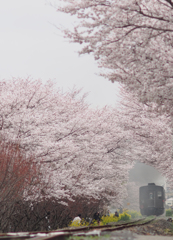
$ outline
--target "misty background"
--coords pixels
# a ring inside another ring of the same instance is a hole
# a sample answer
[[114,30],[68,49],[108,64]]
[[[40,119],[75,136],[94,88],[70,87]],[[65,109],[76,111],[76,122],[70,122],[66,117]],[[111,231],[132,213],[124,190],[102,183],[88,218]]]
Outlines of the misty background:
[[155,183],[157,185],[164,186],[165,184],[166,179],[154,168],[150,166],[143,163],[137,162],[136,163],[133,169],[130,170],[129,175],[129,181],[131,182],[135,182],[139,184],[140,186],[144,185],[148,185],[148,183]]

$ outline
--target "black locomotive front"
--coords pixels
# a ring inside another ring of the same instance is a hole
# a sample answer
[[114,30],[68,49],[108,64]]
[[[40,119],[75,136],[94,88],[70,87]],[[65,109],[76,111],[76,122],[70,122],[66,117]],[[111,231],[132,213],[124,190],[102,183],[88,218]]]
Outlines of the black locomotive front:
[[164,213],[165,203],[165,192],[163,187],[162,186],[158,186],[153,183],[149,183],[148,186],[143,186],[139,188],[139,197],[140,211],[142,215],[148,215],[146,216],[153,215],[160,215]]

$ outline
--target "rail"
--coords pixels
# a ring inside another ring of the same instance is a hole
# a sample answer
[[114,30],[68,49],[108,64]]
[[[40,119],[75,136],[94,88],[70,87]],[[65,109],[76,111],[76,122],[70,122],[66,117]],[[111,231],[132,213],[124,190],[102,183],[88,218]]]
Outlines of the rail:
[[137,220],[124,223],[111,224],[100,226],[91,226],[75,228],[62,229],[54,231],[46,232],[47,231],[33,232],[28,232],[8,233],[0,234],[0,240],[2,239],[9,240],[18,240],[23,239],[28,240],[26,239],[35,240],[47,240],[51,239],[64,240],[71,236],[80,236],[97,235],[99,236],[101,232],[112,231],[120,230],[136,226],[144,225],[149,223],[156,219],[156,217],[149,218],[137,219]]

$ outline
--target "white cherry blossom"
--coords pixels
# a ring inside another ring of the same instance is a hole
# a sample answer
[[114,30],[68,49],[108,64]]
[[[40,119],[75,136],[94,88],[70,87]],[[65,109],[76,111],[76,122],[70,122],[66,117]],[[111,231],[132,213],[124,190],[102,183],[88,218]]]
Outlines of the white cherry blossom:
[[35,81],[30,79],[13,79],[5,82],[0,82],[0,130],[1,138],[5,141],[13,141],[18,143],[23,150],[34,155],[44,176],[44,181],[47,185],[47,189],[39,189],[35,198],[41,195],[48,197],[54,197],[59,200],[68,199],[78,196],[93,197],[96,199],[105,199],[105,201],[115,201],[119,204],[126,194],[126,184],[128,180],[128,171],[132,166],[133,159],[130,156],[130,144],[126,140],[128,137],[128,132],[122,130],[119,117],[115,109],[106,107],[102,109],[93,110],[88,107],[83,98],[78,97],[78,90],[71,93],[61,93],[51,81],[44,84],[40,80]]

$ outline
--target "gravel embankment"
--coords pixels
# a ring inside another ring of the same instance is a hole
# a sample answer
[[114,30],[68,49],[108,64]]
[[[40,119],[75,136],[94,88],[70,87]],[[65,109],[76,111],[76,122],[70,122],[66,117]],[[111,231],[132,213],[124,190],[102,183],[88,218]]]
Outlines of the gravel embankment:
[[[167,221],[167,218],[160,218],[146,225],[128,228],[128,230],[115,231],[111,232],[101,232],[100,236],[99,236],[93,239],[95,240],[170,240],[172,239],[173,240],[173,223]],[[88,240],[90,239],[81,238],[81,240]]]
[[138,226],[130,228],[129,230],[134,233],[142,235],[157,235],[168,236],[172,236],[173,239],[173,223],[169,222],[165,219],[157,219],[149,224],[142,226]]

